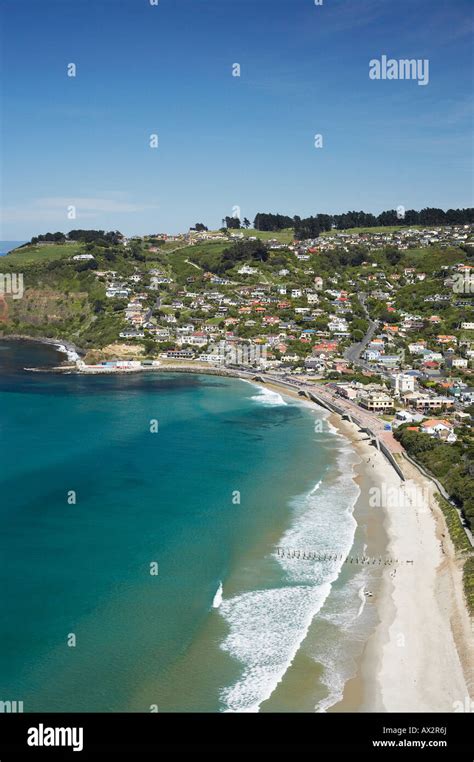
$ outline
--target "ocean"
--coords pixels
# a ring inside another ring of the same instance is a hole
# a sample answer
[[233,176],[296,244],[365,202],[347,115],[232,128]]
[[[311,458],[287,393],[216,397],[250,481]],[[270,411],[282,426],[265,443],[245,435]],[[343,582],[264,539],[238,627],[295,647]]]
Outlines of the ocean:
[[0,243],[0,257],[5,255],[22,244],[26,243],[26,241],[5,241],[1,240]]
[[0,345],[1,467],[0,481],[2,617],[0,621],[2,700],[23,700],[25,712],[42,711],[324,711],[339,699],[373,620],[361,594],[367,571],[332,561],[312,562],[278,556],[278,546],[345,555],[363,543],[352,512],[360,491],[352,477],[357,455],[327,421],[324,412],[245,381],[201,375],[149,373],[111,376],[86,376],[27,372],[23,368],[56,364],[60,358],[52,347],[30,342],[1,341]]

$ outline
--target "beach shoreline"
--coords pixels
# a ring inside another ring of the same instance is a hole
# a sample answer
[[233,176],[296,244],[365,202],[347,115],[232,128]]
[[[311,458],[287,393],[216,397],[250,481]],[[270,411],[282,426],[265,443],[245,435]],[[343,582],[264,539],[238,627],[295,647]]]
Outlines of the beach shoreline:
[[[369,527],[365,529],[369,556],[392,557],[408,564],[385,568],[374,598],[378,623],[365,644],[354,676],[346,682],[342,699],[329,708],[328,712],[459,712],[473,696],[474,663],[472,625],[464,597],[462,579],[462,563],[457,556],[441,509],[435,498],[437,487],[407,460],[400,464],[406,480],[402,481],[388,460],[367,438],[363,439],[357,425],[345,420],[337,413],[330,413],[328,420],[352,445],[361,462],[354,467],[354,479],[362,491],[352,513],[360,526],[363,505],[369,502],[370,489],[383,487],[391,495],[390,506],[383,500],[369,512]],[[297,400],[314,410],[320,407],[277,382],[251,382]]]
[[[459,708],[472,696],[474,668],[472,653],[472,625],[465,602],[462,583],[462,565],[452,544],[443,514],[435,498],[436,488],[415,466],[407,461],[399,464],[408,482],[403,482],[387,459],[354,424],[331,412],[326,419],[350,443],[361,462],[354,467],[354,480],[360,488],[360,495],[354,507],[354,517],[358,525],[366,520],[367,556],[389,556],[414,563],[385,569],[370,605],[376,608],[377,624],[365,643],[353,676],[345,684],[342,698],[327,710],[331,712],[442,712],[463,711]],[[142,369],[146,372],[181,372],[237,378],[293,399],[315,411],[325,409],[284,383],[259,380],[258,370],[244,374],[236,370],[182,365],[164,365]],[[382,501],[367,513],[370,490],[384,486],[393,490],[395,505],[388,506]],[[66,352],[77,350],[68,342],[19,336],[0,337],[9,340],[39,341]],[[405,497],[409,486],[422,498],[410,503]],[[85,374],[74,365],[49,370],[63,370]]]
[[[407,481],[403,483],[385,459],[373,449],[373,483],[391,488],[391,506],[383,502],[372,511],[380,511],[381,523],[386,539],[386,553],[396,559],[414,561],[409,565],[403,564],[383,574],[379,593],[375,601],[378,623],[365,645],[356,676],[346,683],[342,700],[330,708],[331,712],[447,712],[460,711],[472,694],[473,659],[471,622],[463,595],[462,567],[456,555],[442,512],[435,498],[436,489],[412,464],[402,464]],[[364,443],[355,442],[356,449],[364,448]],[[350,428],[351,424],[344,422],[344,428]]]

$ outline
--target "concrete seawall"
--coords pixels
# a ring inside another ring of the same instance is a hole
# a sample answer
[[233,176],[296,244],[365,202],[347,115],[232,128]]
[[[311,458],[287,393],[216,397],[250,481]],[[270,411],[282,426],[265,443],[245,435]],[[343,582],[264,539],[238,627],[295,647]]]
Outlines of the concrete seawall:
[[393,455],[387,447],[372,430],[365,425],[355,416],[347,413],[347,411],[333,402],[329,402],[323,399],[313,392],[307,391],[307,395],[316,403],[329,411],[337,414],[346,419],[350,418],[350,420],[354,423],[363,431],[373,438],[377,447],[384,455],[390,463],[402,481],[406,480],[402,470],[395,459]]

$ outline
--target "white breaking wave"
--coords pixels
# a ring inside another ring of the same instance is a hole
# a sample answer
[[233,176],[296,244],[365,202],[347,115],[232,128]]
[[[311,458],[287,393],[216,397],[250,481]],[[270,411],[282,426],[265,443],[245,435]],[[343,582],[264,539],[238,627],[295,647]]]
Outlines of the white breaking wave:
[[251,397],[252,400],[264,405],[269,406],[285,406],[288,404],[279,393],[265,388],[260,388],[259,394],[255,395]]
[[219,608],[222,602],[223,598],[223,586],[221,581],[217,590],[214,597],[212,605],[213,608]]
[[[285,571],[288,585],[284,587],[246,592],[225,601],[219,609],[231,629],[221,647],[243,664],[243,673],[236,683],[220,692],[226,711],[243,712],[257,712],[262,702],[269,698],[287,671],[307,634],[313,619],[323,606],[331,591],[332,583],[338,578],[343,562],[311,562],[278,556],[275,552],[275,558]],[[352,511],[360,491],[352,478],[353,455],[350,447],[343,446],[338,459],[339,477],[327,485],[319,481],[308,494],[295,499],[292,506],[295,514],[294,524],[278,542],[279,546],[322,553],[331,551],[344,558],[352,547],[356,526]]]
[[56,344],[58,345],[55,345],[57,350],[62,353],[66,354],[69,361],[75,362],[80,359],[80,357],[78,353],[74,350],[70,349],[65,345],[61,344]]
[[224,602],[220,610],[230,627],[230,632],[221,647],[244,664],[243,674],[234,685],[222,691],[221,696],[229,712],[258,712],[261,703],[269,698],[286,672],[307,633],[313,617],[321,607],[330,591],[330,584],[318,587],[299,586],[249,592],[237,596]]

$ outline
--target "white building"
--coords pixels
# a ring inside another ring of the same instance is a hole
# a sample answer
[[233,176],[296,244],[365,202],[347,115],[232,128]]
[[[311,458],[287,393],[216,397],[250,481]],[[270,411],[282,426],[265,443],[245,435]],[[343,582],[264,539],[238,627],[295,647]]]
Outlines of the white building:
[[257,274],[258,270],[255,268],[246,265],[241,266],[237,271],[239,275],[252,275]]
[[466,358],[458,357],[451,357],[446,359],[446,365],[451,368],[468,368],[468,361]]
[[404,394],[410,392],[415,392],[415,380],[413,376],[408,375],[399,373],[401,374],[397,374],[391,375],[390,380],[391,387],[393,388],[396,395]]

